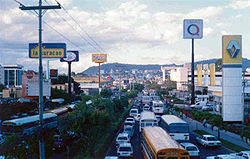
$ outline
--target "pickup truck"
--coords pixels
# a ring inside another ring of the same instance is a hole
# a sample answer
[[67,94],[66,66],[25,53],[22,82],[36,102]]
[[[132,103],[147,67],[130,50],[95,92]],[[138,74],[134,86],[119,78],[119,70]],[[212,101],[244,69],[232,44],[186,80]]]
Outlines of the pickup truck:
[[221,142],[215,137],[211,135],[203,135],[200,137],[196,137],[196,141],[205,147],[217,147],[221,146]]

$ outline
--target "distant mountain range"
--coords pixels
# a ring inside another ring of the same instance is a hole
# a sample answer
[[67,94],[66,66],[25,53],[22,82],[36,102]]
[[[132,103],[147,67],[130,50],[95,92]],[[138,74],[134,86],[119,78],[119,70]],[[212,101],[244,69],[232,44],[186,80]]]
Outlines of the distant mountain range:
[[[130,71],[134,69],[141,70],[160,70],[161,68],[161,66],[176,67],[182,67],[183,65],[170,64],[160,65],[155,64],[141,65],[132,64],[114,63],[109,63],[105,64],[102,64],[101,66],[101,70],[104,70],[104,72],[109,72],[112,70],[117,70],[121,69],[123,70]],[[96,75],[98,71],[98,66],[94,66],[90,67],[86,70],[79,74],[91,76],[92,75]],[[197,64],[208,64],[215,63],[219,58],[217,59],[212,59],[199,61],[195,62],[195,69]],[[243,58],[243,69],[249,67],[250,67],[250,60]]]

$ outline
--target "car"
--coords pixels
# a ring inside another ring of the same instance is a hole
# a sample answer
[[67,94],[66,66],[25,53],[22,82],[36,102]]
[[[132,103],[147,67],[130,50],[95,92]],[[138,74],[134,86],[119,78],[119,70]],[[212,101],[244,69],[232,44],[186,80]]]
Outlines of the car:
[[135,121],[139,121],[140,119],[140,114],[136,114],[138,115],[134,116]]
[[203,108],[200,108],[204,111],[212,111],[214,108],[215,107],[211,104],[207,104],[201,107]]
[[215,136],[211,135],[203,135],[200,137],[196,137],[196,141],[205,147],[220,147],[221,145],[221,143]]
[[149,111],[150,110],[150,106],[146,105],[143,107],[144,112],[145,111]]
[[117,146],[123,143],[129,143],[130,142],[130,138],[128,134],[126,133],[119,133],[116,139],[116,144]]
[[195,109],[203,109],[201,108],[207,104],[203,102],[198,102],[190,106],[190,108]]
[[0,136],[0,145],[4,143],[5,141],[5,139],[3,135],[1,133]]
[[159,123],[161,119],[161,115],[156,115],[156,118],[158,122]]
[[139,113],[138,109],[134,108],[133,107],[130,111],[130,114],[129,115],[133,117],[137,115]]
[[234,159],[236,158],[228,154],[226,154],[224,155],[211,156],[207,156],[206,159]]
[[64,141],[63,140],[60,135],[56,134],[55,136],[54,134],[54,141],[55,139],[53,149],[55,151],[66,151],[66,145]]
[[123,131],[123,133],[127,133],[130,137],[133,137],[134,133],[134,128],[131,126],[126,126]]
[[238,153],[231,153],[230,155],[236,158],[237,159],[250,159],[250,151],[241,151]]
[[118,156],[106,156],[105,159],[118,159]]
[[181,146],[189,152],[190,156],[191,157],[195,158],[199,158],[199,154],[200,152],[198,148],[194,144],[186,142],[182,142],[184,143],[180,143]]
[[131,145],[131,143],[122,143],[124,144],[120,144],[117,149],[117,153],[119,157],[133,157],[134,153],[133,155],[133,149]]
[[133,122],[131,123],[135,124],[135,121],[133,117],[127,117],[125,121],[126,122]]
[[133,128],[135,123],[130,121],[125,121],[124,124],[124,128],[127,126],[132,126]]

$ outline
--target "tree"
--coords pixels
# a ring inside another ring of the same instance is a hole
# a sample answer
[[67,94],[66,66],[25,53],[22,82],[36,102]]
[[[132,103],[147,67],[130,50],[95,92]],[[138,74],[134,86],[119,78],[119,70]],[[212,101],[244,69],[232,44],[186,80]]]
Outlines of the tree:
[[217,131],[218,135],[218,139],[220,139],[220,131],[225,125],[223,122],[223,120],[221,116],[217,115],[215,116],[213,116],[210,120],[210,122],[212,126],[212,128],[211,126],[212,130],[215,125],[218,129]]
[[4,88],[5,88],[3,84],[0,84],[0,92],[2,92]]
[[110,98],[112,95],[112,91],[109,89],[102,89],[101,93],[99,94],[103,97],[106,98]]

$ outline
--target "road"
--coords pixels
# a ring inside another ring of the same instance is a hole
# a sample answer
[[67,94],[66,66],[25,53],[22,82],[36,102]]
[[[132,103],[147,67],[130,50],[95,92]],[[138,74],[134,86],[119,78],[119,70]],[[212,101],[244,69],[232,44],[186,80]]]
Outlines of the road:
[[[207,156],[217,156],[215,155],[231,153],[233,152],[223,147],[215,148],[206,148],[198,144],[195,140],[195,139],[197,136],[196,134],[191,132],[190,135],[190,142],[194,144],[199,148],[200,152],[200,159],[206,159]],[[139,159],[143,159],[143,156],[141,152],[140,143],[139,134],[140,136],[138,125],[138,121],[135,125],[135,134],[131,142],[134,150],[134,157],[132,158]],[[117,156],[116,150],[117,151],[115,144],[115,138],[114,140],[108,151],[106,156]],[[122,127],[121,130],[118,132],[122,132]]]

